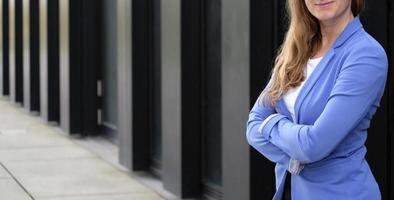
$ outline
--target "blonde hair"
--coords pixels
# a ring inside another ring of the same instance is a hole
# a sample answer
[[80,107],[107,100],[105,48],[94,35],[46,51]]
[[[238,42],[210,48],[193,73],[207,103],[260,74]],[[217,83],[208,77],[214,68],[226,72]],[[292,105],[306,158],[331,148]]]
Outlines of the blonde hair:
[[[321,44],[322,38],[318,19],[313,16],[309,11],[305,3],[305,0],[287,0],[286,7],[290,22],[288,30],[285,36],[284,42],[278,50],[278,53],[274,63],[274,67],[272,73],[272,78],[270,86],[263,93],[263,100],[267,95],[271,106],[275,106],[276,102],[291,88],[299,86],[304,80],[304,67],[308,59],[317,51]],[[352,0],[351,10],[356,17],[364,8],[365,0]]]

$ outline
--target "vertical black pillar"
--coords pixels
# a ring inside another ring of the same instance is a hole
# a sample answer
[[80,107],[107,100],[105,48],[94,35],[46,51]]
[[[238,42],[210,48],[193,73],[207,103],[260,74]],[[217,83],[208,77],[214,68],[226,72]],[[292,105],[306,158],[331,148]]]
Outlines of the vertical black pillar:
[[77,133],[81,133],[82,129],[82,93],[81,89],[82,81],[82,60],[83,56],[82,41],[82,30],[83,26],[80,22],[82,18],[82,7],[81,0],[70,0],[69,3],[70,6],[69,11],[69,34],[69,46],[70,49],[69,54],[70,58],[69,69],[69,105],[70,103],[69,110],[70,113],[69,118],[69,130],[71,134]]
[[202,40],[200,45],[202,50],[201,57],[201,88],[202,94],[201,111],[202,115],[201,130],[201,169],[202,199],[222,199],[223,171],[222,158],[223,160],[222,143],[222,138],[226,136],[222,131],[221,123],[222,118],[221,83],[222,79],[221,74],[221,6],[221,0],[204,0],[201,17]]
[[83,127],[83,135],[94,135],[98,133],[97,124],[97,110],[98,106],[97,89],[98,69],[99,71],[101,67],[100,56],[101,36],[100,21],[101,17],[100,13],[102,4],[100,0],[83,0],[82,10],[83,16],[82,21],[83,25],[82,26],[83,35],[82,42],[83,55],[82,64],[82,101],[83,105],[82,109]]
[[[368,138],[366,144],[368,150],[366,158],[379,185],[383,199],[389,199],[388,178],[388,171],[392,169],[388,169],[389,161],[388,163],[389,147],[390,143],[388,139],[388,135],[393,134],[389,132],[388,115],[388,87],[386,87],[386,91],[381,100],[379,108],[375,114],[370,127],[368,130]],[[388,16],[388,9],[382,9],[387,7],[387,2],[384,0],[379,1],[367,1],[366,9],[362,16],[362,20],[364,27],[368,33],[372,35],[385,49],[387,51],[389,46],[388,41],[388,33],[389,29]]]
[[161,117],[161,56],[161,43],[160,39],[161,35],[160,13],[160,5],[161,0],[152,0],[150,6],[149,13],[150,17],[150,29],[149,33],[151,40],[149,44],[150,48],[149,55],[150,55],[149,80],[149,99],[150,115],[149,119],[150,127],[150,168],[152,172],[160,176],[162,167],[162,140]]
[[2,46],[3,53],[3,79],[2,77],[3,85],[3,95],[9,95],[9,86],[10,88],[9,79],[9,30],[9,0],[3,0],[3,4],[2,8],[3,8],[2,16],[3,34],[2,33],[3,39],[3,48]]
[[149,157],[150,153],[149,142],[149,129],[150,131],[149,116],[151,114],[149,110],[149,69],[151,61],[149,60],[150,42],[149,32],[150,32],[150,9],[151,0],[136,0],[132,2],[132,38],[133,48],[132,55],[133,59],[132,62],[133,86],[132,90],[133,102],[132,108],[133,112],[133,130],[132,132],[133,142],[132,146],[133,150],[132,170],[147,170],[149,166]]
[[39,60],[40,57],[39,52],[39,0],[30,0],[30,15],[29,19],[30,23],[30,76],[30,111],[40,111],[40,98],[39,65],[40,65]]
[[[277,48],[283,43],[284,35],[287,30],[287,27],[285,26],[287,18],[286,17],[286,0],[272,0],[272,7],[271,9],[273,13],[272,18],[273,25],[271,29],[271,30],[273,34],[273,51],[277,53]],[[273,56],[276,57],[275,53]]]
[[[273,18],[274,14],[274,1],[268,1],[252,0],[250,7],[250,18],[251,22],[250,33],[250,79],[250,108],[252,107],[269,79],[273,61],[274,53],[274,43],[275,33],[272,28],[266,28],[277,26],[274,22]],[[275,185],[274,164],[262,156],[262,155],[252,148],[251,147],[250,162],[250,179],[250,199],[254,200],[261,199],[268,199],[272,198],[275,192]]]
[[161,172],[161,124],[160,117],[161,109],[160,89],[161,85],[160,80],[160,76],[161,72],[160,65],[160,35],[158,28],[160,18],[156,16],[160,14],[158,0],[137,0],[132,2],[132,42],[134,51],[132,56],[133,58],[132,62],[133,86],[131,91],[133,98],[132,108],[133,112],[132,116],[133,122],[132,140],[133,144],[132,166],[133,170],[152,170],[156,175],[160,176]]
[[59,76],[59,0],[48,0],[47,2],[48,10],[47,8],[48,14],[48,21],[47,26],[48,34],[48,98],[48,121],[55,121],[59,122],[60,118],[59,112],[60,112],[60,99]]
[[15,54],[15,102],[22,103],[23,105],[23,9],[22,0],[15,0]]
[[389,151],[387,156],[388,160],[388,170],[387,174],[388,180],[388,186],[387,190],[389,191],[389,195],[387,199],[394,199],[394,136],[391,134],[394,133],[394,69],[393,71],[394,63],[394,4],[391,0],[387,0],[388,8],[388,27],[389,25],[388,33],[389,41],[388,50],[388,54],[390,63],[388,79],[388,92],[389,100],[388,104],[389,120],[388,119],[389,128],[387,141],[389,142],[388,147],[389,147]]
[[203,44],[203,21],[204,1],[198,0],[182,0],[181,3],[181,117],[181,153],[182,187],[182,197],[187,198],[199,197],[201,193],[201,158],[202,106],[202,96],[201,81]]
[[79,133],[83,135],[96,134],[97,132],[97,107],[98,103],[97,96],[97,71],[100,65],[99,59],[100,53],[100,30],[99,21],[100,2],[92,0],[70,0],[70,8],[69,12],[70,20],[70,48],[69,83],[70,89],[69,93],[70,97],[70,123],[69,127],[70,133]]
[[[3,22],[1,18],[0,20],[0,96],[3,96],[3,63]],[[0,1],[0,17],[3,18],[3,1]]]
[[[250,33],[250,65],[250,108],[253,106],[256,100],[268,82],[278,47],[283,41],[284,32],[286,31],[285,4],[285,0],[276,0],[264,1],[252,0],[250,8],[250,17],[251,22]],[[276,165],[268,160],[262,155],[252,148],[250,154],[251,163],[250,180],[251,186],[250,190],[251,194],[251,199],[268,199],[272,198],[275,192],[275,181],[274,166]]]

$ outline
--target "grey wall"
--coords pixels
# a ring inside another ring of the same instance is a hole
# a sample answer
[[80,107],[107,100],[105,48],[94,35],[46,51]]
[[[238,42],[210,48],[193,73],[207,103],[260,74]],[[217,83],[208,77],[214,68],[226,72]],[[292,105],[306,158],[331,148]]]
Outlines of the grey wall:
[[245,126],[249,109],[249,1],[229,0],[222,0],[222,130],[223,136],[222,145],[223,158],[222,162],[223,170],[223,199],[230,200],[249,199],[249,147],[245,139]]
[[182,169],[181,150],[182,146],[181,119],[181,47],[180,12],[181,0],[165,0],[167,1],[162,1],[161,6],[162,48],[162,78],[161,76],[162,84],[162,141],[163,145],[162,164],[162,176],[164,187],[179,196],[181,195],[182,187],[181,177]]
[[39,0],[39,12],[40,12],[39,16],[40,48],[40,113],[42,118],[46,120],[48,119],[48,49],[47,26],[47,0]]
[[15,102],[16,101],[15,96],[15,66],[15,54],[16,56],[15,44],[15,0],[9,0],[9,56],[10,66],[9,70],[10,90],[10,97],[11,101]]
[[30,20],[30,14],[29,9],[30,11],[30,5],[29,0],[23,0],[23,83],[23,87],[24,107],[28,110],[30,110],[31,105],[30,104],[30,56],[30,28],[30,23],[29,18]]
[[131,24],[132,4],[130,0],[117,0],[117,26],[118,58],[117,62],[118,82],[118,120],[119,154],[119,159],[121,164],[131,170],[132,150],[132,139],[131,135],[132,125],[132,76],[132,42],[131,38],[132,30]]
[[70,130],[70,120],[69,122],[70,114],[70,106],[69,89],[70,91],[69,80],[70,77],[69,72],[69,58],[70,60],[69,51],[69,0],[59,0],[59,16],[60,24],[59,22],[60,29],[59,33],[60,45],[60,56],[59,60],[60,84],[60,125],[63,130],[68,134]]

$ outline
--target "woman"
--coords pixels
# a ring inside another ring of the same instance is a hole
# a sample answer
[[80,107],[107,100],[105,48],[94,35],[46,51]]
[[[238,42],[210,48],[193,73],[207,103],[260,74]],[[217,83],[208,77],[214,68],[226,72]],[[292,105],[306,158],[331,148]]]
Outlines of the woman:
[[381,199],[381,195],[376,181],[365,158],[366,150],[365,143],[371,119],[379,105],[385,87],[388,65],[387,57],[383,48],[363,28],[358,16],[364,7],[364,0],[287,0],[287,7],[290,23],[286,37],[278,54],[270,81],[250,112],[247,127],[247,137],[249,144],[270,160],[276,163],[276,192],[274,199],[290,199],[289,191],[283,188],[291,188],[291,200],[352,200],[370,200]]

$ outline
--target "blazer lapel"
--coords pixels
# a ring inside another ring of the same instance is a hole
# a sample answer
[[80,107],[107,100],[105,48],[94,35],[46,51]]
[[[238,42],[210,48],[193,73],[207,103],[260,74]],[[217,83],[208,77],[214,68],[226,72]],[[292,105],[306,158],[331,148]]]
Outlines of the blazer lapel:
[[[295,117],[294,122],[299,124],[299,115],[302,103],[317,81],[322,74],[325,68],[329,63],[332,58],[334,57],[335,53],[335,49],[340,47],[343,44],[355,33],[363,27],[360,21],[359,16],[356,16],[352,22],[350,22],[343,32],[342,32],[333,45],[326,54],[317,66],[311,75],[306,81],[299,94],[296,99],[295,106]],[[291,115],[288,110],[284,102],[283,97],[279,102],[279,108],[281,113],[291,118]]]
[[335,52],[333,48],[330,48],[330,49],[317,66],[310,76],[306,81],[304,85],[301,89],[299,94],[296,99],[295,106],[295,123],[299,123],[299,116],[300,110],[302,103],[321,75],[327,65],[334,56]]
[[355,33],[359,30],[362,29],[362,25],[360,21],[359,16],[356,16],[353,21],[349,23],[342,33],[340,35],[324,57],[321,61],[316,67],[312,74],[311,75],[306,81],[297,98],[295,104],[295,123],[299,123],[299,116],[300,110],[302,103],[321,75],[324,70],[324,69],[333,57],[335,54],[335,49],[340,47],[343,44]]

